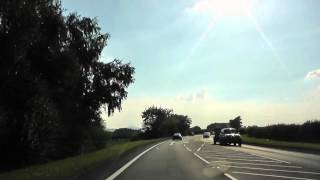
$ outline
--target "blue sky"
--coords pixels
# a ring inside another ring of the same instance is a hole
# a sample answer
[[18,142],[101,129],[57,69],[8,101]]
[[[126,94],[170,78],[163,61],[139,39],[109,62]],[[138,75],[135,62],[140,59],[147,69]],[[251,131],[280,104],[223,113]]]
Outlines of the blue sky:
[[107,62],[115,58],[121,59],[125,62],[131,62],[136,69],[135,82],[129,89],[128,99],[124,102],[122,111],[110,117],[105,116],[107,127],[112,128],[131,126],[141,126],[141,112],[147,107],[153,104],[174,109],[178,113],[189,115],[193,121],[193,125],[205,126],[212,122],[224,122],[238,115],[242,116],[245,125],[264,125],[278,123],[298,123],[311,119],[320,118],[320,69],[320,1],[314,0],[222,0],[90,0],[63,0],[62,3],[67,12],[77,12],[83,16],[96,17],[103,31],[111,35],[108,45],[103,51],[101,59]]

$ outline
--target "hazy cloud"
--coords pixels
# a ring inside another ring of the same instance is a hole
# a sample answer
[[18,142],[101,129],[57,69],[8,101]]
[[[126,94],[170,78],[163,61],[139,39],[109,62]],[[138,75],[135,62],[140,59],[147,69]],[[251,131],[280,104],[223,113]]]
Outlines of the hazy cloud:
[[190,102],[195,101],[204,100],[208,98],[208,91],[206,89],[202,89],[198,91],[191,94],[185,96],[181,95],[178,95],[175,99],[175,100],[182,101],[188,101]]
[[314,70],[307,73],[306,78],[307,79],[319,79],[320,77],[320,69],[316,69],[318,70]]
[[[188,115],[192,120],[192,126],[198,125],[204,128],[209,124],[215,122],[226,122],[230,119],[240,115],[243,119],[244,126],[253,125],[257,125],[262,126],[271,124],[286,123],[300,123],[308,120],[312,120],[320,117],[320,112],[318,106],[320,102],[320,99],[310,95],[307,97],[296,102],[286,102],[288,101],[277,102],[240,101],[229,102],[219,101],[196,101],[192,102],[184,100],[185,101],[178,101],[175,99],[168,97],[130,97],[123,103],[122,112],[116,112],[112,117],[107,117],[107,113],[102,115],[105,120],[107,128],[116,128],[132,126],[137,127],[142,127],[142,122],[141,113],[148,107],[153,105],[173,109],[175,113]],[[206,91],[199,91],[199,97],[207,97],[202,95]]]

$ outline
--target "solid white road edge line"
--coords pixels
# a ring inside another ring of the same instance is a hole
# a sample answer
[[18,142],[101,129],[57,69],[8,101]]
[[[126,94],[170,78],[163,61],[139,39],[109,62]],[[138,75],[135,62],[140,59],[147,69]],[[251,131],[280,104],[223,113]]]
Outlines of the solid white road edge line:
[[194,155],[207,164],[210,164],[210,162],[198,155],[199,154],[193,153]]
[[152,149],[156,147],[165,142],[167,141],[162,141],[164,142],[161,142],[147,149],[138,155],[123,166],[107,178],[104,180],[112,180],[116,178],[118,176],[124,171],[137,160],[146,153]]
[[224,174],[225,176],[232,180],[237,180],[237,179],[230,175],[231,174],[225,173]]
[[252,173],[242,172],[235,171],[231,173],[238,174],[242,174],[251,175],[258,176],[273,177],[286,179],[290,179],[305,180],[315,180],[317,179],[303,178],[297,177],[281,176],[277,175],[263,174]]
[[229,165],[221,165],[219,166],[229,167],[243,169],[261,170],[264,171],[270,171],[285,172],[297,173],[308,174],[320,174],[320,172],[316,172],[300,171],[287,170],[275,169],[260,168],[250,167],[235,166]]

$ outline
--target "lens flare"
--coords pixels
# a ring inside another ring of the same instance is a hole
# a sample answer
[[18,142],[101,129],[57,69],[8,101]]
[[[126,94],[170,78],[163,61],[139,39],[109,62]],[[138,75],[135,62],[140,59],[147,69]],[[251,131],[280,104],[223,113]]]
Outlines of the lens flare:
[[286,73],[289,77],[289,72],[287,68],[285,63],[282,61],[280,56],[272,43],[260,25],[257,21],[255,17],[250,13],[248,13],[248,17],[250,18],[253,23],[255,27],[255,28],[261,37],[270,49],[274,57],[274,58],[280,66]]
[[217,15],[221,17],[228,16],[246,16],[247,12],[251,11],[251,10],[253,6],[253,0],[202,0],[195,3],[195,4],[192,8],[193,12],[203,13],[211,13]]

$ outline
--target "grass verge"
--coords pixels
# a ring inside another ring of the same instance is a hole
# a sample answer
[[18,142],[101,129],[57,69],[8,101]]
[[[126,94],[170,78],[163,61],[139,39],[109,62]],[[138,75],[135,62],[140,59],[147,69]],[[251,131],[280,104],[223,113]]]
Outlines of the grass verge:
[[129,151],[139,147],[160,141],[160,138],[155,140],[144,140],[136,141],[122,142],[118,144],[113,145],[104,149],[93,152],[56,161],[41,165],[37,165],[28,167],[23,169],[16,170],[0,174],[0,179],[11,180],[52,180],[65,179],[76,176],[76,175],[85,170],[98,165],[103,162],[110,161],[112,164],[113,160],[118,159],[122,155]]
[[243,143],[248,144],[262,146],[268,147],[272,147],[286,149],[290,149],[307,151],[314,152],[319,152],[320,150],[320,143],[310,143],[298,142],[294,142],[282,141],[274,140],[259,138],[249,137],[245,135],[242,136]]

